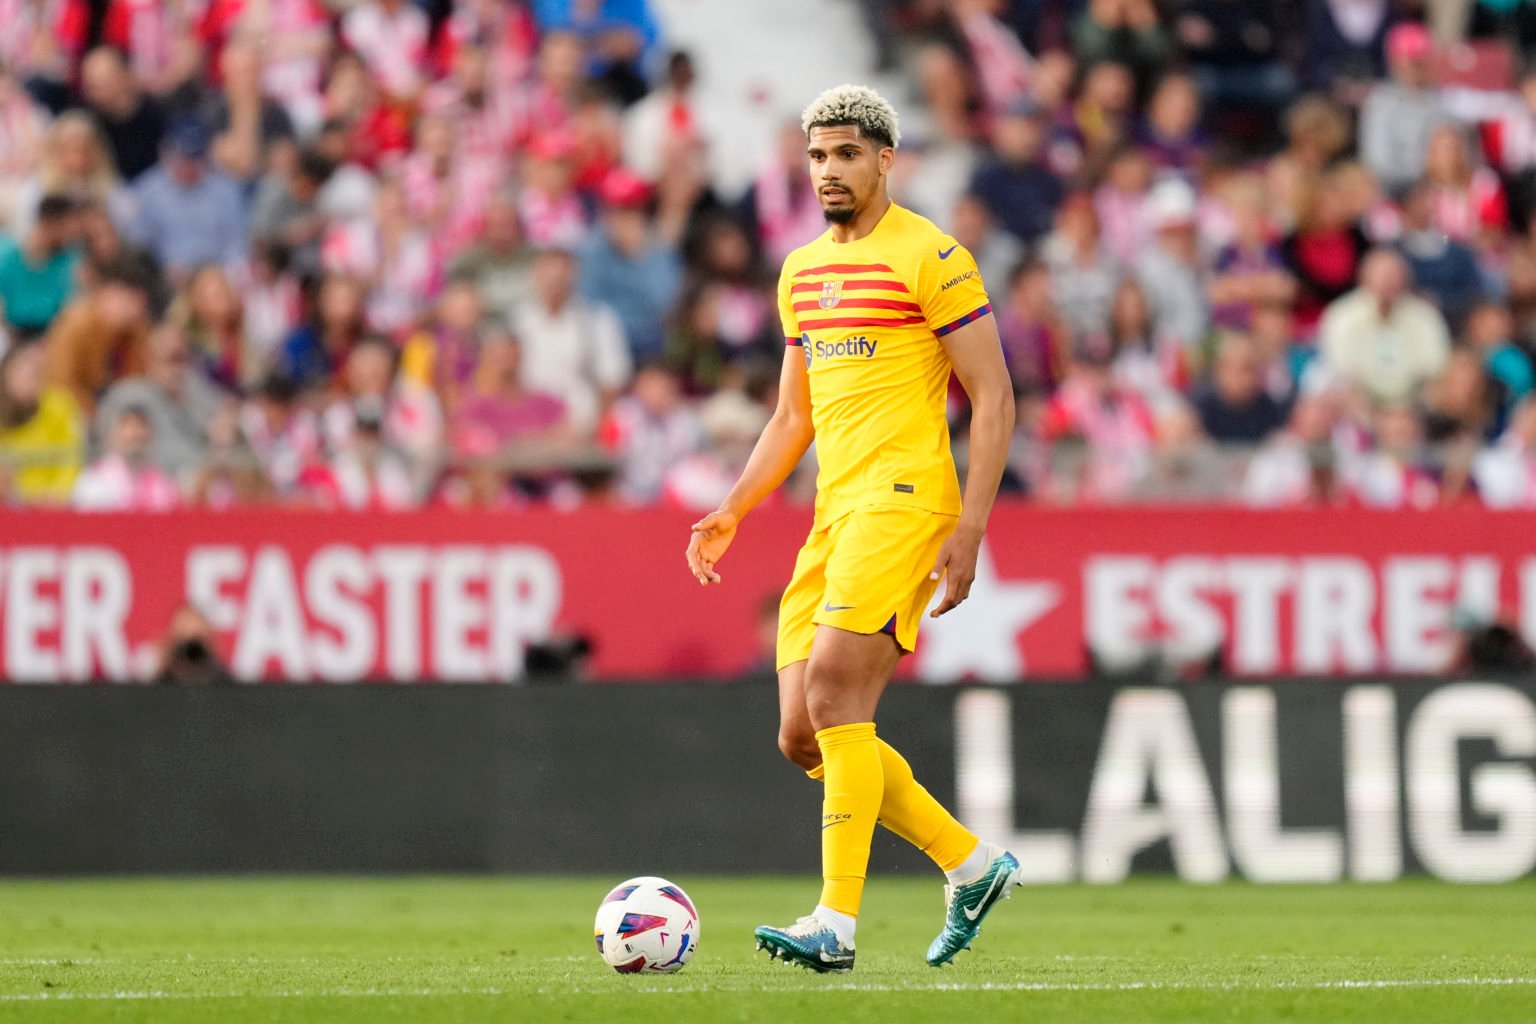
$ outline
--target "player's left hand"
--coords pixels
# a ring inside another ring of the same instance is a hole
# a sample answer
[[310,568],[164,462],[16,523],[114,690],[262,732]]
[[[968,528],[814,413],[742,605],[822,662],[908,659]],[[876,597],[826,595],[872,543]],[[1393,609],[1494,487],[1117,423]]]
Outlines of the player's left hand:
[[937,618],[960,604],[968,597],[975,575],[982,534],[958,529],[946,539],[942,546],[929,579],[937,580],[948,577],[943,599],[939,605],[930,612],[931,617]]

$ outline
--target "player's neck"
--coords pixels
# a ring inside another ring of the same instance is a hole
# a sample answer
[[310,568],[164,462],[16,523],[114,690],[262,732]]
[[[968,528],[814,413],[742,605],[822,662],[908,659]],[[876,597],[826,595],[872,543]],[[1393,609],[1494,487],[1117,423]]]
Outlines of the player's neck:
[[832,224],[830,230],[833,243],[841,244],[859,240],[869,235],[875,228],[893,204],[888,195],[882,195],[861,212],[851,221],[845,224]]

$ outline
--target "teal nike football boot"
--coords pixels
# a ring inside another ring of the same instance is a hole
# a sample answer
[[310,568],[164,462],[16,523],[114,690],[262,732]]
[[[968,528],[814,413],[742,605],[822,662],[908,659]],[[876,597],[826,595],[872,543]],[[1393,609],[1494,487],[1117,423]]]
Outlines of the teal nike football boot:
[[761,926],[754,930],[758,949],[766,949],[772,959],[781,957],[785,964],[794,963],[820,973],[849,973],[854,967],[855,949],[843,946],[832,928],[813,916],[800,917],[795,925],[784,928]]
[[943,929],[930,945],[926,958],[928,965],[939,967],[951,961],[961,950],[970,948],[970,944],[979,932],[982,921],[999,900],[1011,897],[1011,890],[1020,884],[1019,862],[1015,856],[1002,848],[989,844],[990,862],[986,870],[974,881],[960,885],[946,885],[946,919]]

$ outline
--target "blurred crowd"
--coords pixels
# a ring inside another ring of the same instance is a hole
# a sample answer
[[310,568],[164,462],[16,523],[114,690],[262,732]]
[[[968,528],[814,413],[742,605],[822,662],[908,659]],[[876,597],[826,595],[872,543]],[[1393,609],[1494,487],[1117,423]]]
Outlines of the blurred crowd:
[[[0,503],[113,511],[270,504],[335,508],[491,507],[612,501],[714,507],[733,481],[771,410],[784,349],[773,290],[781,258],[825,227],[805,167],[797,110],[788,109],[749,188],[728,190],[715,170],[709,83],[688,53],[671,49],[645,0],[0,0]],[[1021,413],[1006,490],[1044,502],[1193,500],[1420,508],[1452,502],[1536,508],[1536,74],[1521,59],[1536,34],[1536,4],[1501,0],[860,0],[883,87],[904,116],[893,195],[948,229],[975,254],[991,293]],[[952,431],[963,463],[967,412],[956,389]],[[788,492],[804,498],[814,479],[809,465]]]

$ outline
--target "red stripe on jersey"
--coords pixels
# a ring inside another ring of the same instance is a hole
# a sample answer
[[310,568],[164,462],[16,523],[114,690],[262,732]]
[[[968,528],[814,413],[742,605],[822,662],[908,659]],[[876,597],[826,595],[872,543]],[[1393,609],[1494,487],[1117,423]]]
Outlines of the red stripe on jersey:
[[803,319],[798,322],[803,330],[840,327],[912,326],[925,323],[924,317],[919,316],[887,318],[863,317],[841,317],[814,319]]
[[[910,312],[921,312],[921,306],[914,302],[901,300],[868,298],[845,298],[840,300],[834,308],[843,309],[879,309],[898,310]],[[792,308],[796,311],[821,309],[818,299],[794,303]]]
[[[909,292],[908,288],[900,281],[892,280],[864,279],[851,279],[840,282],[843,291],[869,289],[888,290],[892,291]],[[822,286],[821,282],[800,282],[792,285],[791,292],[819,292]]]
[[821,274],[839,273],[882,272],[891,273],[895,272],[889,266],[882,264],[829,264],[799,271],[793,276],[797,278]]

